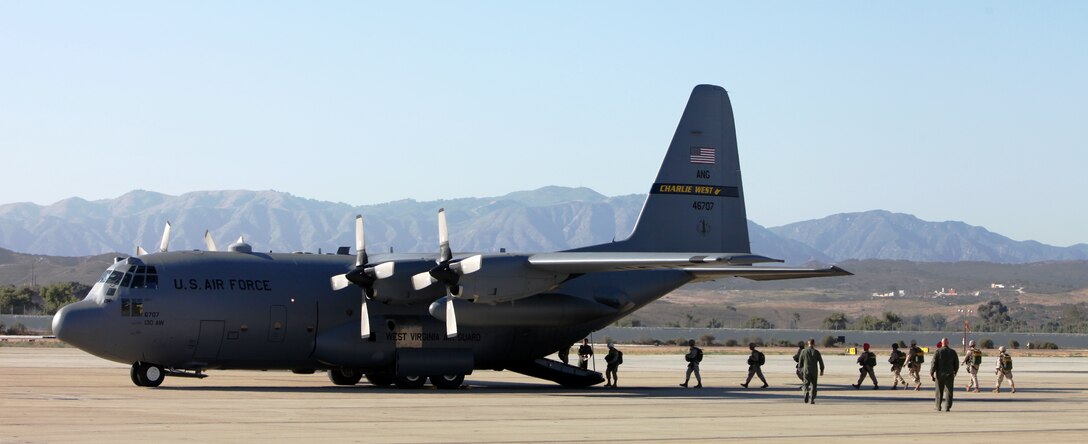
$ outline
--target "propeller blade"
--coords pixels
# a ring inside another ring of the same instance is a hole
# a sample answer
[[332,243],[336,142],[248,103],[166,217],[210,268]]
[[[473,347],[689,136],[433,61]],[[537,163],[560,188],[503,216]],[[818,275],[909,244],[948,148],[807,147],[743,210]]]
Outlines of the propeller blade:
[[457,323],[452,294],[447,291],[446,304],[446,332],[449,339],[457,336]]
[[412,285],[415,290],[420,290],[429,286],[437,281],[431,276],[429,272],[424,272],[414,275],[412,278]]
[[141,256],[146,255],[149,253],[140,246],[137,246],[136,253],[137,256]]
[[165,226],[160,245],[159,252],[168,252],[169,241],[171,229],[171,224],[168,220]]
[[478,271],[482,266],[482,255],[475,255],[470,257],[469,257],[450,265],[450,268],[461,275],[469,274]]
[[355,235],[356,259],[355,267],[361,267],[367,264],[367,256],[365,246],[365,241],[362,215],[357,215],[355,219]]
[[210,230],[206,230],[204,237],[204,241],[206,246],[206,250],[211,252],[217,251],[217,247],[211,235],[210,234]]
[[337,291],[347,287],[352,283],[347,279],[346,274],[339,274],[341,275],[336,275],[330,278],[331,287],[333,291]]
[[394,262],[387,262],[371,267],[366,268],[365,271],[367,274],[375,279],[384,279],[392,276],[394,272]]
[[440,251],[440,255],[437,261],[439,263],[449,261],[452,257],[452,253],[449,244],[449,238],[446,217],[444,208],[439,210],[438,217],[439,233]]
[[370,325],[369,317],[366,300],[367,299],[365,295],[363,295],[362,300],[360,311],[361,322],[360,331],[360,338],[369,338],[371,330]]

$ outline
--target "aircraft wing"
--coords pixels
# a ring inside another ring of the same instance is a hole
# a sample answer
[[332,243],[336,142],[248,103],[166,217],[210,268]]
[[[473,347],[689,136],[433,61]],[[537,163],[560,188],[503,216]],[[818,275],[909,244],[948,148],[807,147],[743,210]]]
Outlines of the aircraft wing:
[[713,253],[605,252],[558,252],[531,255],[528,259],[532,266],[539,269],[570,274],[647,269],[685,269],[700,270],[704,267],[728,268],[732,266],[745,267],[756,263],[777,262],[783,261],[747,253]]
[[698,280],[710,280],[728,277],[739,277],[759,281],[793,279],[819,277],[848,276],[852,273],[836,266],[821,269],[807,268],[773,267],[739,266],[727,267],[686,267],[682,269],[695,275]]

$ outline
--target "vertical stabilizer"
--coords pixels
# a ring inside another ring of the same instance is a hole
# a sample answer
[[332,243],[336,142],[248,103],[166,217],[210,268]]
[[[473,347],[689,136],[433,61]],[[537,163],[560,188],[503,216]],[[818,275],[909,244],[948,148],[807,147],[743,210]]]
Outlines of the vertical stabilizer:
[[733,113],[727,93],[722,87],[711,85],[698,85],[693,90],[658,174],[631,235],[627,240],[587,248],[582,251],[709,252],[749,253],[750,249]]

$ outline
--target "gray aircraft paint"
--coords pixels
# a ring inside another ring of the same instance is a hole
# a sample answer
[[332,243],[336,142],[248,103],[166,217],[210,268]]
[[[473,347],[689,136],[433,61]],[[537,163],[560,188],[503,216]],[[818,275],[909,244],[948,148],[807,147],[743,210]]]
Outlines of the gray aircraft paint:
[[[790,269],[753,266],[773,259],[750,254],[732,111],[726,92],[718,86],[696,86],[632,236],[628,240],[566,252],[535,255],[491,254],[483,256],[482,268],[460,279],[462,290],[452,305],[458,311],[457,334],[447,338],[445,288],[438,284],[414,291],[411,277],[434,268],[437,254],[370,254],[368,264],[395,263],[394,276],[374,282],[374,298],[368,303],[370,336],[360,337],[360,286],[330,289],[330,277],[355,269],[355,255],[329,255],[254,253],[249,245],[239,242],[226,251],[167,252],[166,235],[160,252],[117,261],[105,274],[114,276],[95,285],[85,300],[63,307],[53,318],[53,331],[60,339],[105,359],[133,364],[133,381],[138,383],[137,370],[160,366],[166,370],[251,369],[328,370],[405,377],[466,374],[479,369],[509,369],[571,385],[601,383],[601,374],[560,367],[540,359],[571,344],[693,280],[732,276],[769,279],[846,275],[842,269]],[[138,288],[141,270],[146,274],[156,270],[157,288]],[[457,233],[449,233],[454,262],[470,255],[456,254]]]

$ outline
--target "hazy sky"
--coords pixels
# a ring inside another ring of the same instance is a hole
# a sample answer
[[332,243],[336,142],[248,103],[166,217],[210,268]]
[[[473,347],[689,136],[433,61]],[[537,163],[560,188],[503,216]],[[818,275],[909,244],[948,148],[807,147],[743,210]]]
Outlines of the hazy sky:
[[94,201],[141,188],[175,195],[197,190],[274,189],[309,198],[358,204],[493,195],[550,185],[585,186],[607,195],[647,193],[691,88],[701,82],[729,89],[736,117],[749,218],[768,227],[837,213],[880,209],[911,213],[929,221],[960,220],[1021,240],[1032,239],[1063,246],[1088,240],[1088,2],[422,2],[0,2],[0,151],[4,155],[0,202],[52,203],[73,195]]

